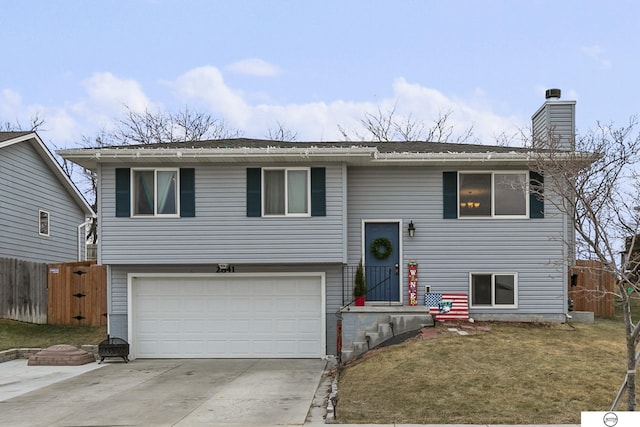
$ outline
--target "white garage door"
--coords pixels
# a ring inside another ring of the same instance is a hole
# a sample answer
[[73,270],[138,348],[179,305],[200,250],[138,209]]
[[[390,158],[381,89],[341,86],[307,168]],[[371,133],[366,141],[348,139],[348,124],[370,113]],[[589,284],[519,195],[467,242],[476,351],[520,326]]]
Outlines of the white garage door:
[[321,276],[266,276],[229,274],[231,275],[164,277],[136,277],[131,280],[130,307],[130,339],[132,356],[142,358],[180,358],[275,357],[279,358],[296,357],[322,357],[325,353],[324,326],[323,281]]

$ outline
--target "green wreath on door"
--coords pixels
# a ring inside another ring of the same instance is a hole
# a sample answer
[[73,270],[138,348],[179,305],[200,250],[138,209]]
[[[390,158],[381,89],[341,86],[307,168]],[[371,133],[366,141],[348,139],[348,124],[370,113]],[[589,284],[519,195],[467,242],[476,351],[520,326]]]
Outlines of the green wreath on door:
[[[381,237],[376,239],[371,243],[370,250],[371,254],[377,259],[382,260],[386,259],[392,254],[393,248],[391,241],[385,237]],[[384,248],[381,252],[380,248]]]

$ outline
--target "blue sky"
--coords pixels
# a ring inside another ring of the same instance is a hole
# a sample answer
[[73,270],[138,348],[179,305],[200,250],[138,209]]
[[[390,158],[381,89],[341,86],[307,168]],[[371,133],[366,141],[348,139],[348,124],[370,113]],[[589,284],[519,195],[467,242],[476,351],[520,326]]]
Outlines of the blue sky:
[[362,115],[396,107],[399,115],[430,123],[443,111],[451,111],[451,123],[461,130],[473,124],[480,143],[492,144],[499,133],[510,133],[529,126],[531,114],[542,104],[546,88],[562,88],[562,99],[577,101],[577,127],[580,134],[596,126],[597,122],[626,124],[630,116],[640,113],[640,57],[638,21],[640,2],[583,0],[409,1],[342,0],[270,1],[84,0],[0,1],[0,41],[3,61],[0,70],[0,121],[27,123],[36,112],[46,122],[40,133],[44,140],[58,147],[71,147],[102,129],[110,129],[123,114],[125,105],[136,111],[151,110],[177,111],[185,106],[212,114],[248,137],[263,138],[279,123],[297,133],[297,140],[341,140],[337,125],[355,131]]

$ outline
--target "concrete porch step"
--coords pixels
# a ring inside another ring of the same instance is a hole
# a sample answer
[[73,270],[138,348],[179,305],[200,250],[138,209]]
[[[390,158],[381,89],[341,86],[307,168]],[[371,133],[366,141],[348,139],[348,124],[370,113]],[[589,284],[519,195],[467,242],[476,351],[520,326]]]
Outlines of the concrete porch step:
[[390,315],[390,323],[392,326],[394,335],[420,329],[423,327],[429,327],[434,326],[435,323],[433,317],[429,314],[403,314],[399,315]]
[[393,331],[391,323],[378,323],[378,330],[376,331],[365,332],[365,340],[368,341],[368,349],[373,348],[392,337],[394,336]]
[[376,347],[397,335],[412,331],[416,331],[424,327],[434,326],[435,323],[431,315],[427,313],[415,313],[405,314],[394,314],[381,317],[375,325],[367,330],[363,330],[359,331],[359,336],[354,339],[350,346],[346,345],[342,348],[341,357],[342,363],[357,357],[371,349]]

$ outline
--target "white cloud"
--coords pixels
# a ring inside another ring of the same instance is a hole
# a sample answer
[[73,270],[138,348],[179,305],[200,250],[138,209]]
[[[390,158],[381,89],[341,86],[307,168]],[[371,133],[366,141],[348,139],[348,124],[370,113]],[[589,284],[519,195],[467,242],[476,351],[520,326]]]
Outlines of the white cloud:
[[93,136],[101,130],[109,130],[113,128],[117,120],[123,117],[127,108],[139,113],[148,110],[153,110],[158,107],[146,96],[138,82],[132,79],[121,78],[109,72],[103,72],[94,74],[81,82],[86,95],[77,100],[69,102],[65,107],[66,111],[79,123],[77,133],[81,134],[74,139],[79,141],[82,136]]
[[143,92],[139,84],[134,80],[120,78],[108,72],[94,74],[81,82],[86,95],[76,100],[71,100],[60,105],[48,105],[38,104],[24,105],[20,94],[10,89],[4,89],[0,94],[0,114],[8,121],[18,121],[24,125],[29,123],[31,117],[36,116],[44,120],[44,125],[38,130],[42,137],[53,142],[57,146],[68,146],[81,140],[83,136],[90,136],[96,134],[99,130],[111,128],[124,112],[126,106],[135,111],[143,111],[148,108],[153,108],[153,105]]
[[13,125],[23,124],[23,126],[27,126],[29,122],[29,116],[22,102],[22,97],[20,93],[11,89],[3,89],[0,93],[0,124],[9,123]]
[[[255,98],[227,85],[219,69],[211,65],[189,70],[164,86],[173,89],[174,105],[165,107],[169,111],[175,111],[187,105],[196,110],[211,114],[224,120],[230,128],[239,129],[245,137],[266,138],[270,129],[275,130],[279,124],[297,135],[298,141],[334,141],[343,139],[339,125],[353,136],[353,131],[363,134],[360,121],[367,113],[387,112],[395,107],[396,119],[409,119],[430,126],[444,113],[450,113],[448,124],[454,127],[454,132],[461,133],[472,126],[478,143],[493,144],[501,133],[513,134],[527,125],[527,121],[515,116],[501,116],[492,111],[488,95],[483,91],[476,91],[466,98],[455,98],[431,88],[399,78],[391,82],[392,96],[375,101],[363,101],[340,99],[316,102],[283,104],[270,101],[252,105],[248,100]],[[46,120],[45,136],[59,146],[68,146],[81,140],[82,136],[93,136],[103,129],[110,130],[124,112],[125,105],[135,111],[154,110],[157,104],[145,94],[138,82],[106,72],[95,74],[81,82],[86,92],[80,98],[61,105],[24,105],[20,94],[9,89],[0,92],[0,112],[7,118],[7,112],[18,111],[17,117],[27,122],[31,114],[36,113]]]
[[108,72],[97,73],[82,82],[88,96],[86,103],[99,108],[104,111],[113,112],[121,112],[124,105],[134,111],[141,112],[151,107],[151,103],[142,90],[138,82],[131,79],[125,79],[119,78]]
[[278,67],[263,60],[256,58],[248,58],[231,64],[226,67],[229,71],[239,74],[249,75],[263,77],[270,77],[277,76],[281,71]]
[[350,132],[358,131],[361,135],[360,121],[366,113],[377,114],[379,108],[384,113],[395,107],[398,120],[405,118],[431,126],[442,114],[451,113],[448,123],[454,128],[454,133],[462,133],[472,126],[477,142],[491,144],[496,142],[496,137],[502,133],[514,134],[525,125],[521,119],[513,116],[505,117],[493,113],[487,105],[485,92],[480,92],[467,100],[451,98],[437,90],[409,82],[400,77],[393,82],[393,96],[376,103],[338,100],[295,104],[282,104],[266,103],[251,105],[243,98],[242,93],[227,86],[221,72],[215,67],[207,66],[191,70],[180,76],[173,85],[181,98],[190,105],[194,100],[204,105],[214,113],[221,116],[232,127],[240,129],[248,137],[263,138],[267,136],[269,129],[275,129],[279,124],[297,134],[297,140],[309,140],[322,141],[343,139],[338,126]]
[[211,66],[202,66],[188,71],[179,77],[174,84],[175,91],[179,97],[188,101],[193,100],[203,103],[210,108],[212,112],[219,114],[227,120],[231,121],[236,127],[243,128],[248,125],[248,120],[252,117],[251,108],[245,101],[240,94],[233,90],[225,84],[222,73],[215,67]]
[[49,107],[40,104],[24,105],[22,95],[17,91],[10,89],[3,89],[0,93],[0,123],[7,122],[15,126],[20,126],[25,130],[30,130],[32,123],[32,119],[38,118],[45,121],[38,130],[40,134],[46,134],[48,139],[67,140],[72,137],[77,129],[77,123],[64,107]]
[[587,46],[581,48],[581,51],[594,60],[599,64],[602,69],[612,69],[612,63],[609,59],[605,57],[606,50],[596,43],[595,45]]
[[72,114],[70,110],[63,107],[31,106],[38,110],[38,115],[46,121],[42,127],[42,131],[37,131],[47,137],[46,140],[51,141],[55,144],[59,144],[68,141],[76,141],[80,133],[80,128],[81,122]]
[[0,93],[0,113],[3,115],[8,114],[14,111],[20,107],[22,102],[22,98],[19,93],[11,89],[3,89]]

